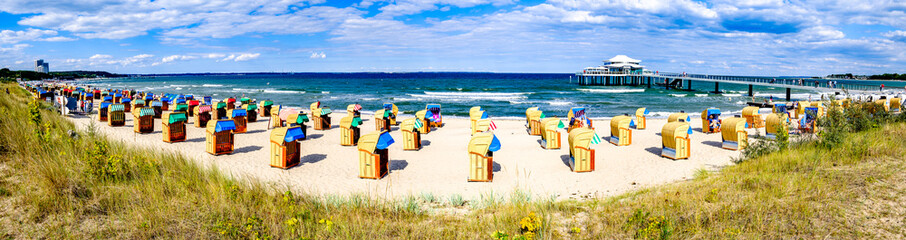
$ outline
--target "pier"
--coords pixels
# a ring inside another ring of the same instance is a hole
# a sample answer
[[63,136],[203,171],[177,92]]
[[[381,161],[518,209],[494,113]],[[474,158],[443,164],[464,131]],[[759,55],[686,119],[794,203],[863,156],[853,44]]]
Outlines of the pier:
[[786,88],[786,101],[791,100],[791,89],[796,89],[841,94],[845,92],[869,94],[882,92],[881,85],[844,83],[836,83],[836,79],[811,78],[773,77],[716,75],[658,72],[651,72],[638,64],[642,61],[629,58],[624,55],[619,55],[606,61],[608,65],[587,68],[581,72],[575,74],[580,85],[624,86],[645,86],[649,88],[656,86],[671,89],[687,90],[692,91],[692,82],[711,83],[715,84],[713,93],[721,93],[720,84],[733,84],[748,85],[747,96],[754,96],[753,86],[760,86],[780,88]]

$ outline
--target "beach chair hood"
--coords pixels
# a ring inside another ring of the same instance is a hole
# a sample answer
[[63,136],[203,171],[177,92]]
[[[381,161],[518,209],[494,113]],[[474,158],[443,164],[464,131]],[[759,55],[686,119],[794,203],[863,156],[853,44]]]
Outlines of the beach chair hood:
[[162,115],[162,121],[171,124],[179,122],[185,122],[187,121],[187,117],[186,113],[182,112],[167,112]]
[[617,116],[612,118],[610,123],[611,127],[611,134],[612,136],[617,134],[620,130],[620,128],[630,128],[630,123],[632,122],[632,118],[628,116]]
[[226,131],[236,130],[235,122],[232,120],[220,120],[218,121],[209,121],[207,126],[206,128],[208,132],[212,132],[216,133]]
[[240,117],[246,117],[247,115],[247,111],[243,109],[231,109],[228,114],[231,118]]
[[400,131],[408,131],[412,132],[417,131],[417,128],[415,128],[415,123],[416,119],[412,118],[414,119],[409,119],[403,120],[400,124],[400,128],[399,126]]
[[273,142],[283,144],[283,143],[296,141],[305,138],[304,131],[299,127],[282,127],[272,130],[270,140]]
[[357,145],[359,150],[364,150],[368,152],[373,153],[377,149],[386,149],[395,142],[388,132],[384,131],[379,132],[374,132],[361,136]]
[[425,116],[434,122],[440,122],[441,120],[441,105],[439,104],[428,104],[427,103],[426,108],[428,110],[429,116]]
[[138,116],[140,117],[147,116],[154,116],[155,114],[154,108],[144,107],[140,109],[139,112]]
[[209,105],[199,105],[201,106],[197,106],[197,113],[205,113],[210,112],[212,111],[212,107]]
[[[737,132],[740,131],[745,131],[747,123],[745,118],[731,117],[733,118],[728,118],[723,120],[720,128],[722,137],[726,141],[735,141],[739,140]],[[771,115],[776,117],[775,113]]]
[[290,117],[291,116],[295,114],[297,115],[302,113],[302,111],[300,109],[296,108],[283,108],[285,109],[280,109],[278,113],[278,116],[281,120],[288,121]]
[[688,133],[691,129],[689,123],[685,122],[680,122],[672,122],[665,124],[662,130],[662,140],[665,145],[670,148],[676,148],[676,142],[675,138],[677,137],[684,138],[688,138]]
[[123,104],[111,104],[108,111],[114,112],[117,111],[124,111],[125,109],[125,105]]
[[494,152],[499,150],[501,146],[500,142],[493,133],[489,132],[481,132],[473,135],[469,143],[469,151],[477,153],[484,155],[488,152]]
[[188,110],[188,106],[187,104],[179,103],[181,104],[176,104],[175,111],[182,111],[184,112]]
[[309,121],[309,119],[307,115],[303,113],[295,113],[288,115],[288,116],[286,120],[289,123],[300,124],[300,125],[304,123]]

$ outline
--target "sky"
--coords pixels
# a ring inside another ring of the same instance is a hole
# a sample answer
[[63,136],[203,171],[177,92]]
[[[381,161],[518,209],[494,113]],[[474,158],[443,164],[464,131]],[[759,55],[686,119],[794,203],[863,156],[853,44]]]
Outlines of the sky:
[[292,72],[392,72],[437,71],[559,73],[574,73],[586,67],[601,65],[604,60],[620,54],[639,59],[648,69],[667,72],[771,76],[820,76],[836,73],[871,74],[906,71],[906,1],[879,0],[869,1],[833,0],[800,1],[794,0],[550,0],[544,1],[492,0],[399,0],[395,1],[257,0],[252,1],[216,0],[69,0],[0,0],[0,66],[16,70],[32,70],[35,59],[45,59],[52,71],[95,70],[123,73]]

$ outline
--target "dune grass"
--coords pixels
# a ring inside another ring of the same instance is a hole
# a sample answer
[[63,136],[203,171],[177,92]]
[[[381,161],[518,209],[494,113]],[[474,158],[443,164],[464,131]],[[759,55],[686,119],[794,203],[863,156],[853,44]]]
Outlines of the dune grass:
[[795,143],[788,149],[775,149],[716,172],[698,171],[692,180],[652,187],[604,199],[553,201],[546,199],[533,199],[523,192],[507,196],[490,196],[470,201],[458,196],[417,195],[393,201],[371,199],[363,195],[317,197],[289,192],[283,187],[251,180],[238,180],[216,170],[202,167],[181,155],[127,146],[87,131],[76,131],[73,125],[40,103],[33,103],[25,90],[6,84],[14,94],[0,98],[0,228],[0,238],[171,238],[378,239],[393,238],[416,239],[562,239],[639,238],[643,239],[728,238],[901,238],[906,236],[902,223],[906,216],[906,162],[906,124],[890,121],[845,133],[830,144],[820,140]]

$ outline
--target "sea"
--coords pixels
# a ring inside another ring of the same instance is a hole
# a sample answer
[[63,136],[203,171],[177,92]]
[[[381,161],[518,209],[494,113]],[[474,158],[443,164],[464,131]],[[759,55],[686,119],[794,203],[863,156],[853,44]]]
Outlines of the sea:
[[[699,113],[708,108],[720,108],[724,114],[738,115],[747,102],[762,102],[766,100],[783,101],[786,89],[754,86],[755,97],[747,96],[748,85],[730,84],[720,84],[721,93],[710,93],[714,88],[714,83],[694,82],[692,88],[696,91],[668,90],[663,87],[625,86],[582,86],[577,83],[574,74],[486,73],[453,73],[449,72],[431,73],[415,72],[411,73],[287,73],[162,75],[96,80],[84,80],[77,83],[105,89],[132,89],[145,92],[183,94],[191,94],[195,96],[211,96],[215,99],[248,97],[259,101],[269,99],[280,105],[307,108],[313,102],[318,101],[336,111],[342,111],[350,104],[361,104],[364,114],[381,109],[382,103],[395,103],[404,115],[412,114],[416,111],[424,109],[426,104],[441,104],[443,116],[468,118],[468,110],[474,106],[480,106],[493,118],[524,119],[526,108],[539,106],[547,116],[565,117],[571,107],[584,107],[591,118],[608,118],[624,114],[634,115],[637,108],[644,107],[648,109],[650,117],[661,118],[676,112]],[[791,96],[794,100],[819,100],[822,93],[793,89]],[[902,89],[906,83],[887,81],[885,86]]]

